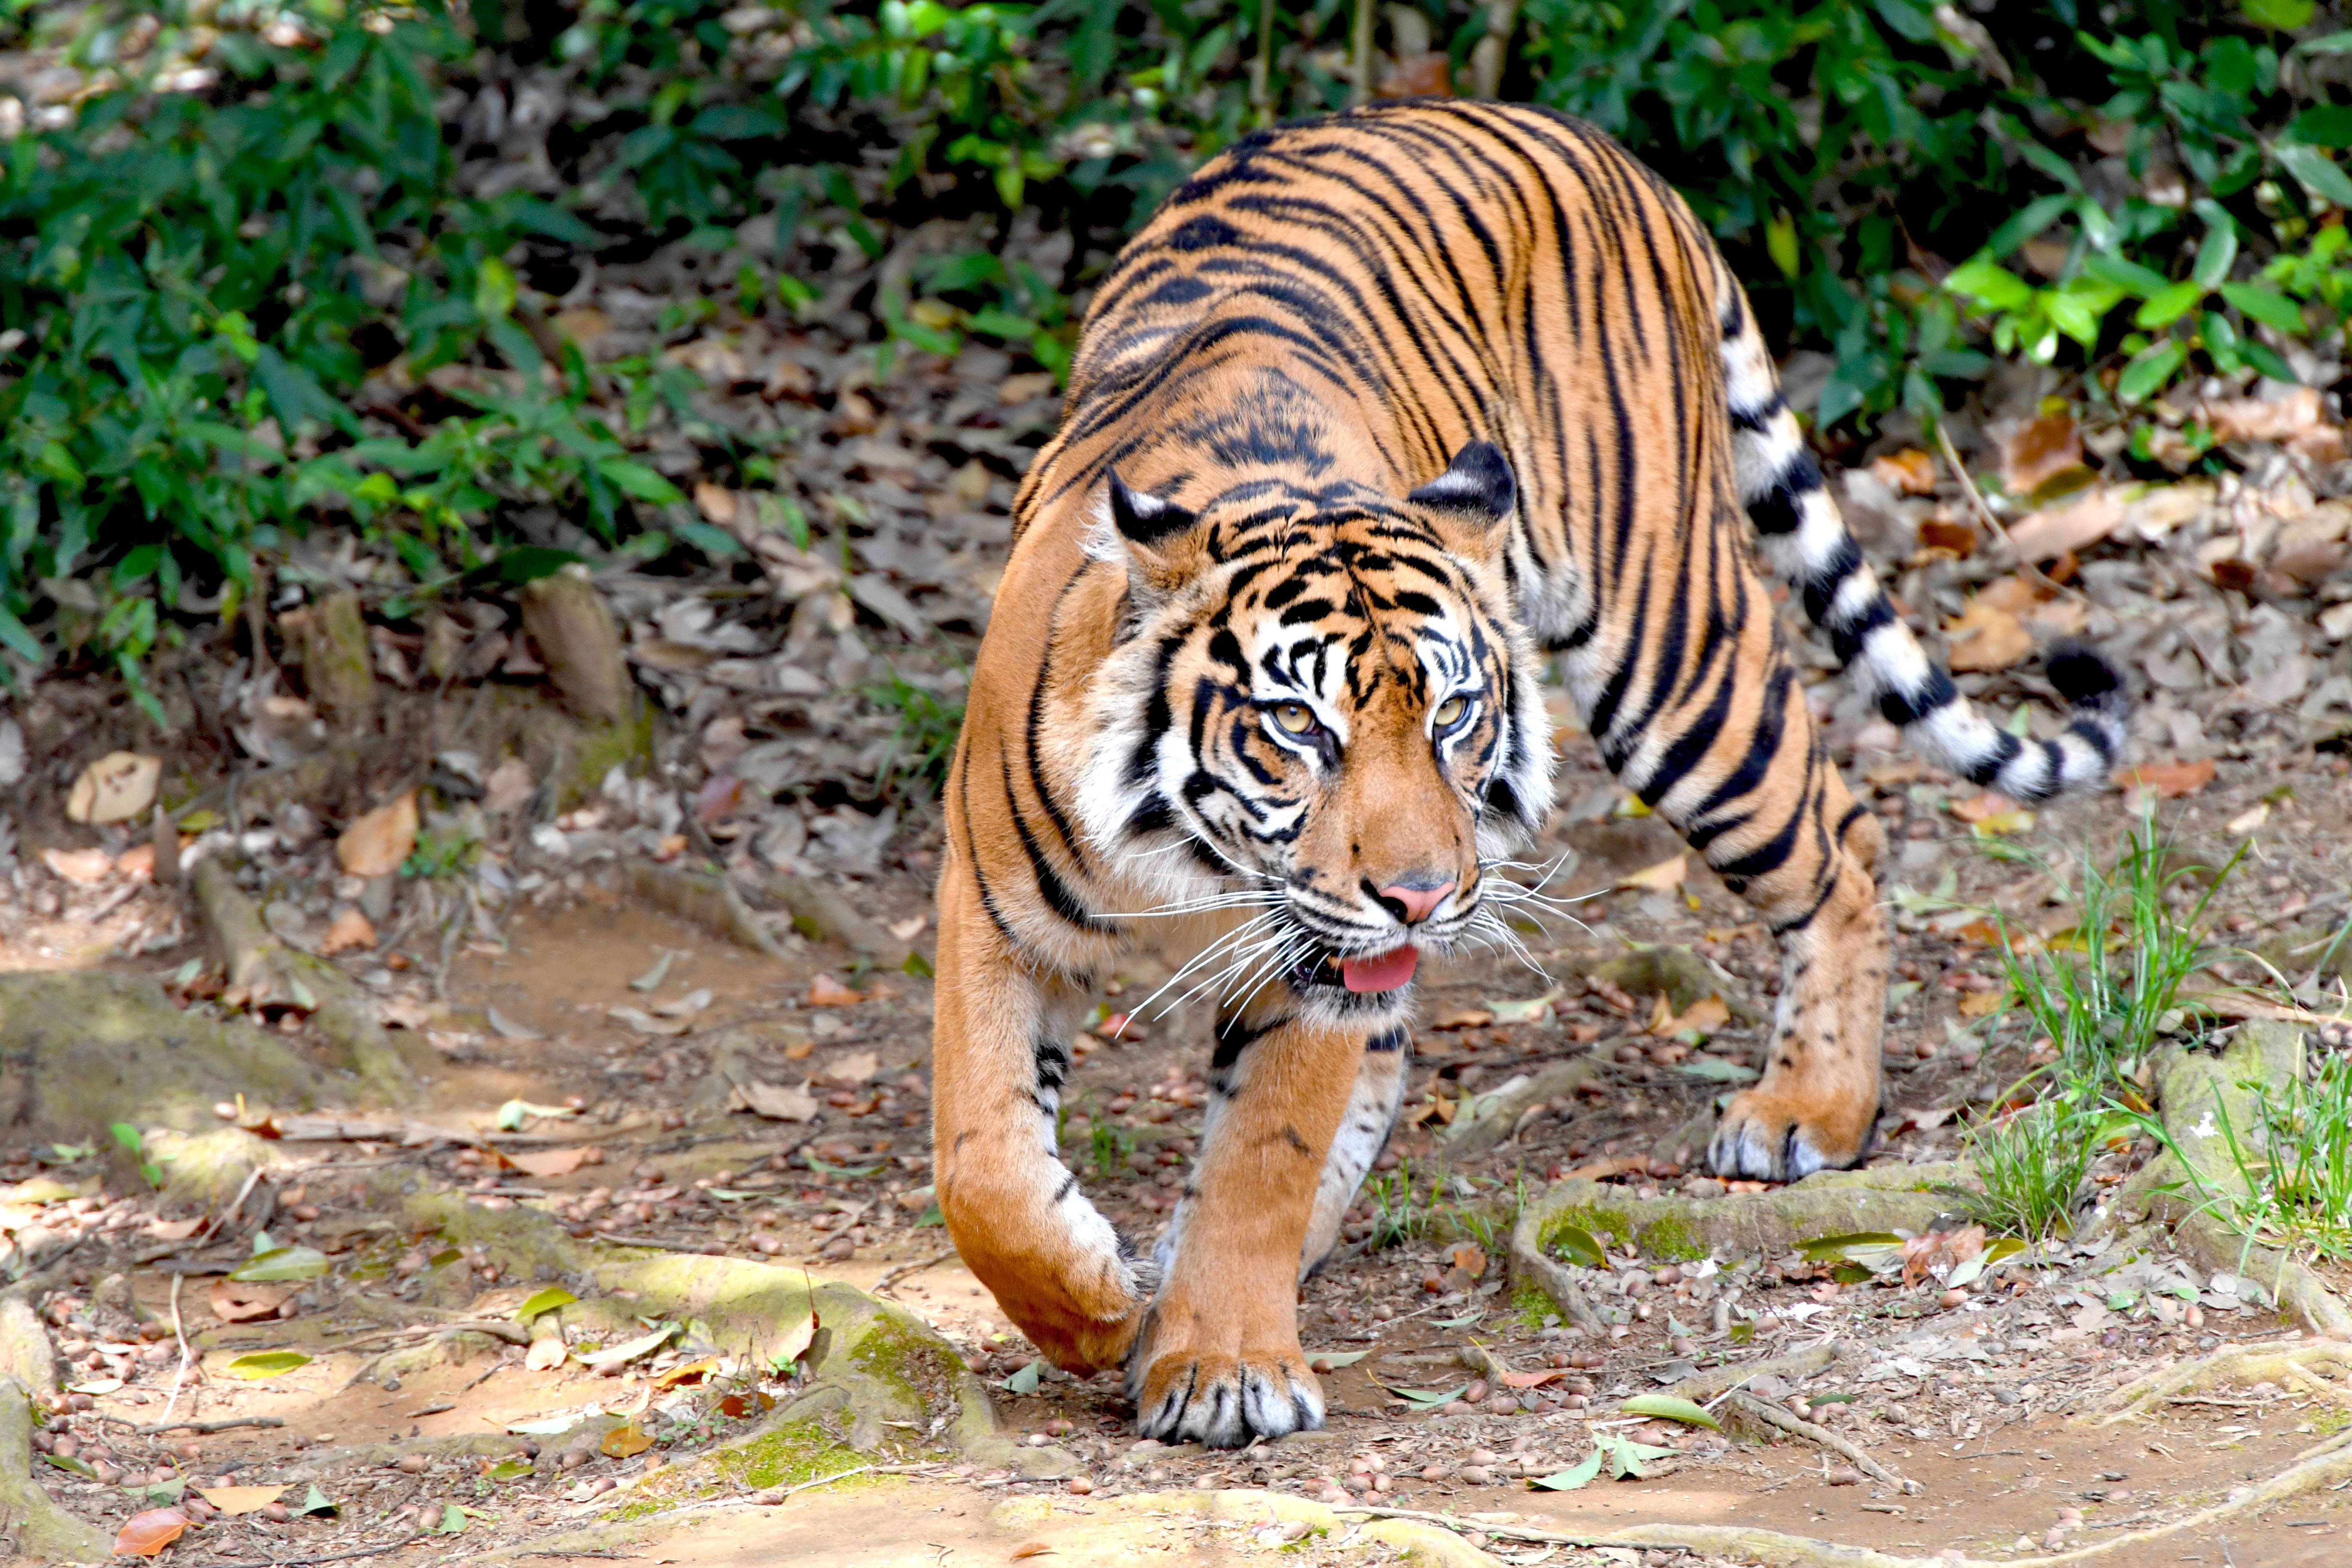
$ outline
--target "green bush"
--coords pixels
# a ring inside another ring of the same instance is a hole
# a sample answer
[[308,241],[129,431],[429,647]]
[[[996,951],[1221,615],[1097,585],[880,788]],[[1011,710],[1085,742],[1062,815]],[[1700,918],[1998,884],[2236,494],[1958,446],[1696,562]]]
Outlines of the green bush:
[[[589,365],[548,318],[536,271],[682,247],[740,258],[735,272],[669,304],[664,328],[688,331],[772,310],[811,310],[825,279],[871,270],[856,299],[877,353],[952,353],[977,338],[1059,372],[1076,336],[1076,300],[1126,233],[1197,163],[1255,125],[1343,105],[1358,93],[1356,39],[1392,82],[1475,82],[1592,118],[1666,174],[1725,244],[1778,342],[1834,355],[1812,413],[1823,428],[1939,413],[2006,353],[2074,371],[2078,397],[2120,416],[2191,374],[2292,376],[2297,352],[2336,357],[2352,284],[2344,248],[2352,104],[2330,99],[2352,46],[2304,0],[2247,0],[2242,7],[2121,0],[2092,15],[2074,1],[1417,0],[1360,20],[1354,0],[1048,0],[1035,6],[915,0],[611,0],[356,11],[322,0],[270,20],[192,0],[69,10],[0,0],[0,47],[58,46],[98,90],[0,146],[0,640],[22,660],[101,657],[132,679],[155,644],[235,607],[291,537],[320,524],[361,531],[383,560],[394,612],[464,574],[488,571],[525,510],[551,506],[606,543],[673,538],[724,552],[633,449],[663,410],[686,420],[691,378],[659,359]],[[482,79],[551,69],[572,91],[553,138],[559,195],[468,195],[450,119]],[[971,225],[971,249],[879,268],[905,230],[939,216]],[[756,480],[771,459],[736,434],[698,429],[697,443]],[[369,389],[392,367],[433,389],[394,409]],[[1038,265],[1056,232],[1072,239],[1055,271]]]

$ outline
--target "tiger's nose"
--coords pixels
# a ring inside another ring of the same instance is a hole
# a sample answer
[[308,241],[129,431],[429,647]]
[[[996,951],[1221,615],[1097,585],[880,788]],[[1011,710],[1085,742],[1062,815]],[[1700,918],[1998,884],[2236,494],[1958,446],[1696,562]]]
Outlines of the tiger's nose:
[[1416,925],[1426,921],[1443,901],[1454,891],[1457,883],[1450,879],[1435,885],[1417,882],[1393,884],[1380,889],[1379,898],[1407,925]]

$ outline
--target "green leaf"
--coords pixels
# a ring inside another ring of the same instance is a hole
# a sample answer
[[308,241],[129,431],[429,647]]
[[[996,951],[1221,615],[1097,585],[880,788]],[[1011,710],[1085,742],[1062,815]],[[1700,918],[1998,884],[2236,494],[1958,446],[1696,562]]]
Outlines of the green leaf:
[[583,561],[577,553],[551,547],[523,545],[501,551],[495,559],[466,574],[465,581],[470,584],[517,587],[554,574],[564,567]]
[[2117,380],[2116,395],[2126,405],[2138,403],[2164,387],[2185,362],[2188,351],[2177,341],[2168,339],[2141,353],[2127,363]]
[[2200,243],[2192,269],[2192,280],[2210,289],[2220,287],[2227,279],[2239,249],[2239,237],[2234,222],[2227,221],[2227,212],[2221,212],[2224,222],[2212,225]]
[[1717,1057],[1701,1054],[1675,1065],[1675,1070],[1688,1076],[1720,1083],[1747,1083],[1759,1077],[1755,1068]]
[[2143,329],[2157,330],[2169,325],[2198,306],[2209,291],[2207,286],[2192,279],[2170,285],[2147,299],[2135,314],[2134,324]]
[[1823,1262],[1847,1258],[1861,1249],[1874,1249],[1889,1246],[1900,1247],[1902,1238],[1889,1232],[1838,1234],[1801,1242],[1798,1248],[1810,1261]]
[[234,1359],[226,1368],[231,1375],[248,1380],[258,1380],[277,1376],[308,1364],[311,1358],[300,1352],[290,1351],[272,1351],[248,1353]]
[[1769,255],[1785,277],[1792,279],[1798,276],[1801,259],[1795,218],[1792,213],[1784,209],[1776,215],[1767,226],[1766,241]]
[[1041,1357],[1032,1361],[1008,1377],[1003,1385],[1007,1392],[1018,1394],[1029,1394],[1036,1393],[1039,1387],[1044,1363]]
[[445,1502],[443,1514],[437,1524],[427,1528],[425,1532],[450,1535],[459,1534],[465,1530],[467,1521],[467,1510],[454,1502]]
[[2264,376],[2283,383],[2298,384],[2301,379],[2288,362],[2273,348],[2249,336],[2239,343],[2238,351],[2242,358]]
[[1318,1352],[1309,1353],[1307,1359],[1310,1369],[1320,1372],[1330,1371],[1360,1362],[1372,1353],[1367,1350],[1348,1352]]
[[2327,103],[2305,110],[2287,127],[2286,135],[2294,141],[2308,145],[2334,149],[2352,147],[2352,106]]
[[325,1274],[330,1267],[329,1259],[319,1249],[305,1246],[272,1247],[258,1254],[230,1274],[229,1279],[241,1282],[292,1282],[310,1279]]
[[1549,1228],[1543,1239],[1570,1262],[1588,1268],[1601,1268],[1606,1262],[1605,1250],[1596,1237],[1585,1229],[1572,1225],[1563,1224]]
[[2280,31],[2293,31],[2309,25],[2316,9],[2315,0],[2242,0],[2242,10],[2247,19],[2261,26]]
[[2301,336],[2305,329],[2300,306],[2274,289],[2260,284],[2225,281],[2218,289],[2227,300],[2247,317],[2291,336]]
[[118,1122],[110,1124],[110,1131],[118,1145],[130,1153],[136,1155],[142,1152],[143,1145],[142,1136],[137,1128],[128,1123]]
[[306,1498],[293,1511],[305,1515],[322,1514],[332,1515],[338,1512],[338,1505],[315,1484],[309,1485]]
[[527,1325],[541,1314],[576,1302],[579,1299],[566,1289],[551,1286],[539,1290],[524,1301],[513,1313],[513,1321]]
[[2094,252],[2084,258],[2084,270],[2085,276],[2114,286],[2135,297],[2145,299],[2169,287],[2170,281],[2162,274],[2147,267],[2111,254]]
[[289,437],[306,420],[356,432],[356,425],[346,409],[328,395],[310,372],[282,357],[276,350],[266,344],[260,346],[254,365],[254,373]]
[[1443,1392],[1407,1389],[1383,1384],[1378,1384],[1387,1392],[1421,1408],[1430,1408],[1452,1402],[1467,1390],[1469,1385],[1465,1384]]
[[62,1456],[53,1453],[45,1453],[40,1456],[54,1467],[93,1480],[98,1479],[92,1467],[77,1457]]
[[2035,294],[2031,286],[1988,258],[1981,256],[1955,268],[1945,279],[1946,289],[1993,309],[2017,311],[2030,306]]
[[593,464],[597,473],[633,499],[662,505],[680,501],[684,499],[659,473],[643,464],[623,458],[604,458]]
[[1620,1409],[1626,1415],[1654,1417],[1721,1431],[1720,1426],[1715,1417],[1700,1405],[1689,1400],[1666,1394],[1650,1394],[1634,1396],[1622,1402]]
[[517,1458],[502,1461],[493,1466],[487,1473],[487,1479],[494,1482],[512,1481],[530,1477],[534,1472],[534,1467],[529,1459]]
[[1529,1485],[1536,1489],[1550,1490],[1569,1490],[1580,1489],[1595,1479],[1599,1475],[1603,1458],[1601,1449],[1597,1446],[1586,1459],[1569,1468],[1546,1477],[1530,1479]]
[[2325,151],[2314,147],[2281,142],[2272,149],[2279,163],[2313,195],[2337,207],[2352,207],[2352,179]]

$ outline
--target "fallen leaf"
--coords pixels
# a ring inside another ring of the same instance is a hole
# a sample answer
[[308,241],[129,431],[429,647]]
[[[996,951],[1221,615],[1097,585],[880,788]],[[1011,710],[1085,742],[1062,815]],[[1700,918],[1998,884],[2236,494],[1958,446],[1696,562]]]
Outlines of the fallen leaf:
[[1368,1350],[1344,1352],[1314,1352],[1307,1354],[1309,1369],[1318,1372],[1328,1372],[1360,1362],[1373,1352]]
[[1472,1243],[1460,1243],[1452,1247],[1448,1255],[1453,1265],[1474,1279],[1481,1277],[1487,1267],[1488,1259],[1483,1249]]
[[147,1226],[148,1234],[160,1240],[172,1241],[185,1240],[205,1225],[204,1216],[192,1216],[177,1220],[155,1219]]
[[657,1374],[652,1381],[652,1387],[657,1392],[664,1392],[686,1383],[703,1381],[717,1373],[721,1364],[716,1356],[701,1358],[682,1363]]
[[63,879],[83,885],[94,884],[105,879],[114,872],[114,860],[105,850],[94,847],[72,850],[47,848],[40,852],[43,861],[54,874]]
[[2297,386],[2276,399],[2246,398],[2208,401],[2200,405],[2200,417],[2218,440],[2223,443],[2253,440],[2290,443],[2309,434],[2321,425],[2324,416],[2320,391],[2316,388]]
[[1916,447],[1904,449],[1877,458],[1869,466],[1869,472],[1899,493],[1918,496],[1932,495],[1937,488],[1937,473],[1935,460],[1929,453]]
[[2117,773],[2114,781],[2126,790],[2151,791],[2159,799],[2181,798],[2198,794],[2214,780],[2217,772],[2215,761],[2209,758],[2188,762],[2143,763]]
[[162,759],[127,752],[115,752],[86,766],[70,789],[66,812],[71,822],[101,825],[135,819],[145,815],[154,802],[161,773]]
[[560,1286],[548,1286],[532,1294],[514,1312],[513,1321],[521,1324],[528,1324],[540,1315],[575,1303],[579,1299],[571,1291]]
[[1687,877],[1687,855],[1678,854],[1668,858],[1632,873],[1617,883],[1620,889],[1655,890],[1662,891],[1680,887]]
[[161,1553],[185,1531],[191,1521],[188,1515],[176,1509],[150,1510],[134,1515],[124,1523],[115,1539],[113,1548],[115,1553],[152,1557]]
[[124,1380],[119,1377],[102,1377],[74,1383],[68,1385],[70,1391],[96,1397],[119,1392],[125,1385]]
[[698,510],[706,521],[723,527],[733,522],[738,515],[739,501],[735,494],[724,487],[708,480],[697,482],[694,490],[694,500]]
[[2027,422],[2003,441],[1999,458],[2001,487],[2012,496],[2028,497],[2052,480],[2084,467],[2083,444],[2071,413],[2062,409]]
[[1988,671],[2007,668],[2023,660],[2034,651],[2033,638],[2015,616],[1979,598],[1969,601],[1959,616],[1946,623],[1945,631],[1951,643],[1947,665],[1954,672]]
[[690,1031],[692,1025],[688,1019],[658,1019],[637,1008],[627,1006],[613,1006],[606,1009],[607,1017],[640,1033],[667,1037],[681,1036]]
[[822,1068],[819,1076],[825,1080],[845,1085],[861,1085],[872,1079],[879,1069],[879,1059],[877,1052],[869,1049],[852,1052],[835,1059]]
[[1603,1460],[1603,1451],[1597,1447],[1587,1458],[1573,1467],[1549,1476],[1530,1479],[1530,1485],[1540,1489],[1565,1490],[1580,1489],[1597,1478]]
[[[156,852],[154,844],[150,842],[135,845],[124,851],[115,861],[117,873],[135,880],[152,881]],[[167,823],[164,830],[170,830]]]
[[819,1112],[818,1102],[806,1083],[796,1089],[756,1080],[740,1081],[735,1085],[730,1104],[767,1119],[787,1121],[806,1121],[814,1120]]
[[1045,1542],[1033,1541],[1017,1545],[1010,1554],[1011,1560],[1017,1561],[1052,1554],[1057,1554],[1057,1550]]
[[1502,1373],[1499,1380],[1506,1386],[1519,1389],[1528,1389],[1539,1387],[1569,1375],[1564,1370],[1546,1369],[1538,1371],[1508,1371]]
[[659,950],[658,956],[653,967],[645,973],[629,981],[629,988],[642,994],[649,994],[660,986],[672,965],[679,957],[688,955],[678,950]]
[[567,1175],[579,1169],[585,1163],[589,1149],[582,1147],[514,1152],[507,1157],[516,1169],[529,1175],[544,1178]]
[[809,1310],[804,1317],[795,1317],[784,1328],[779,1339],[771,1345],[768,1352],[770,1366],[780,1373],[801,1361],[814,1345],[821,1323],[815,1310],[814,1294],[811,1294]]
[[307,1515],[337,1513],[338,1506],[314,1483],[309,1486],[304,1500],[293,1510],[296,1512]]
[[533,1340],[526,1353],[524,1363],[528,1370],[542,1372],[551,1370],[562,1364],[568,1354],[568,1347],[560,1334]]
[[1922,550],[1944,552],[1963,560],[1972,554],[1978,542],[1977,531],[1965,521],[1931,518],[1923,521],[1919,525],[1918,539]]
[[276,1317],[282,1303],[294,1292],[280,1285],[243,1283],[223,1279],[215,1280],[207,1291],[206,1303],[215,1317],[226,1323],[239,1323]]
[[286,1485],[258,1485],[223,1486],[195,1489],[202,1497],[225,1515],[236,1517],[258,1511],[278,1499],[286,1490]]
[[1977,795],[1952,802],[1948,809],[1953,816],[1962,822],[1971,824],[1980,823],[1993,816],[2018,809],[2016,804],[1997,792],[1988,791]]
[[1720,1430],[1719,1423],[1706,1409],[1690,1400],[1665,1394],[1641,1394],[1622,1401],[1621,1408],[1626,1415],[1646,1416]]
[[2063,503],[2031,513],[2006,530],[2011,543],[2019,558],[2035,564],[2081,548],[2108,536],[2124,520],[2124,507],[2114,489],[2100,484]]
[[2225,826],[2228,832],[2241,837],[2250,836],[2262,827],[2269,818],[2271,808],[2269,802],[2259,802],[2253,807],[2233,818]]
[[272,1351],[248,1353],[236,1358],[229,1363],[227,1371],[233,1376],[247,1380],[261,1380],[283,1374],[309,1364],[310,1358],[301,1352],[290,1351]]
[[256,1254],[249,1261],[230,1273],[229,1279],[241,1283],[306,1281],[328,1271],[329,1261],[321,1251],[305,1245],[269,1248]]
[[2005,993],[1996,990],[1972,991],[1962,994],[1957,1007],[1962,1016],[1972,1018],[1986,1016],[1999,1010],[2005,1000]]
[[901,921],[888,922],[886,928],[895,939],[900,942],[909,942],[923,929],[929,917],[919,912]]
[[1497,1025],[1508,1026],[1538,1021],[1549,1016],[1555,1004],[1563,993],[1561,987],[1554,987],[1540,995],[1530,998],[1489,1002],[1486,1005],[1493,1015],[1491,1022]]
[[1485,1026],[1495,1022],[1495,1014],[1485,1008],[1468,1007],[1449,1009],[1439,1014],[1433,1018],[1430,1026],[1433,1030],[1443,1031]]
[[574,1117],[578,1113],[572,1108],[543,1105],[531,1102],[517,1098],[502,1103],[495,1114],[495,1127],[500,1131],[512,1131],[521,1130],[527,1121],[533,1119],[563,1120]]
[[677,998],[652,1005],[651,1011],[657,1016],[674,1018],[690,1017],[707,1008],[713,999],[713,993],[707,988],[698,988]]
[[372,949],[376,945],[377,934],[374,926],[362,910],[354,906],[345,908],[334,916],[315,951],[322,957],[354,949]]
[[543,1034],[501,1015],[494,1005],[485,1005],[485,1017],[493,1032],[506,1038],[530,1041],[544,1038]]
[[811,1005],[822,1007],[849,1006],[861,1003],[866,999],[860,993],[844,984],[826,973],[821,973],[810,984],[809,1000]]
[[677,1325],[664,1323],[645,1334],[614,1346],[578,1356],[579,1362],[593,1370],[623,1365],[649,1354],[666,1344],[678,1332]]
[[527,803],[537,786],[530,767],[518,759],[508,759],[492,771],[486,783],[482,805],[485,810],[496,814],[503,814],[519,808]]
[[1663,993],[1655,998],[1647,1028],[1650,1034],[1661,1037],[1671,1037],[1687,1031],[1706,1035],[1719,1030],[1730,1022],[1731,1014],[1727,1005],[1719,995],[1712,994],[1694,1002],[1688,1010],[1679,1015],[1673,1013],[1668,998]]
[[411,790],[387,805],[355,818],[339,837],[336,846],[337,860],[346,874],[362,878],[386,877],[397,871],[414,851],[419,826],[415,793]]

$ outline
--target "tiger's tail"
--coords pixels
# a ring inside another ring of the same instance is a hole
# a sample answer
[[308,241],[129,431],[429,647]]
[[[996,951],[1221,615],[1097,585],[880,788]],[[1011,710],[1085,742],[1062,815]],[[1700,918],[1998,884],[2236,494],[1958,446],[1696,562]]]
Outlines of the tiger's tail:
[[1888,721],[1904,729],[1914,746],[1937,765],[2022,804],[2097,784],[2113,768],[2125,742],[2131,701],[2117,669],[2083,643],[2061,644],[2047,654],[2044,673],[2070,707],[2067,729],[2052,740],[2024,740],[1992,724],[1958,691],[1947,669],[1930,658],[1895,611],[1847,529],[1779,386],[1772,363],[1741,289],[1718,261],[1721,348],[1736,467],[1743,501],[1767,562],[1801,597],[1811,621],[1830,635],[1835,653]]

